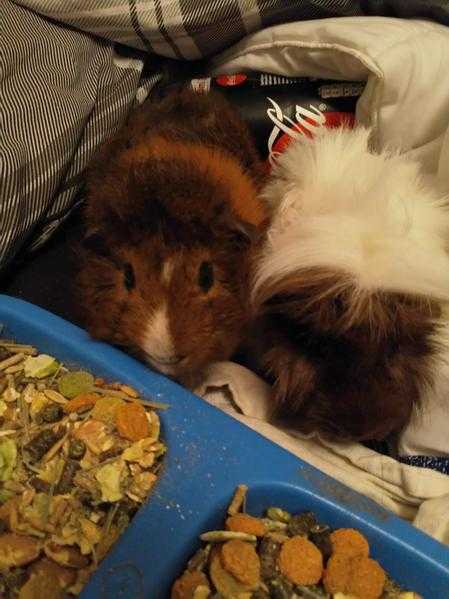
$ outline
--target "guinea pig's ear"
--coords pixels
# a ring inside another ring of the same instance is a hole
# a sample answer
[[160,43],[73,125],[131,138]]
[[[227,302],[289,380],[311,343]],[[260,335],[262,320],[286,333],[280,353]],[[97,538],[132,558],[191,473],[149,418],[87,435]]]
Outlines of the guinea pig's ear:
[[250,222],[244,220],[238,217],[230,211],[227,211],[222,217],[221,222],[221,226],[223,226],[227,232],[231,234],[233,238],[238,238],[236,239],[244,242],[244,243],[252,245],[258,242],[263,233],[264,227],[262,226],[258,226]]
[[111,253],[106,241],[102,235],[98,231],[94,230],[87,233],[83,239],[81,244],[84,249],[88,250],[97,255],[104,257],[110,257]]
[[231,229],[236,233],[242,236],[251,243],[255,243],[259,238],[261,233],[259,228],[253,224],[239,219],[235,219],[233,223],[231,223]]

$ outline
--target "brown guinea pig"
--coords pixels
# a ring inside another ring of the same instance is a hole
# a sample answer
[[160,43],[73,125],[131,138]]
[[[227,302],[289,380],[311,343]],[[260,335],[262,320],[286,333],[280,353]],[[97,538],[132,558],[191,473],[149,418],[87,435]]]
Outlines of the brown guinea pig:
[[405,427],[414,411],[422,407],[423,400],[444,374],[449,354],[447,308],[449,300],[449,227],[448,200],[422,177],[417,163],[395,152],[371,153],[369,146],[369,131],[360,128],[353,130],[324,130],[315,139],[301,138],[293,142],[280,158],[262,195],[273,208],[272,222],[257,265],[252,292],[256,312],[263,317],[263,327],[258,329],[262,371],[273,384],[273,402],[277,413],[304,432],[316,431],[336,439],[381,440]]
[[264,205],[258,197],[265,172],[247,128],[232,106],[219,94],[202,95],[186,89],[170,93],[160,101],[149,101],[132,114],[124,128],[101,148],[91,166],[87,181],[87,198],[85,213],[87,232],[82,244],[80,272],[77,281],[83,322],[92,336],[124,347],[161,372],[191,386],[208,363],[229,358],[243,339],[248,321],[248,272],[251,249],[264,229],[267,217]]

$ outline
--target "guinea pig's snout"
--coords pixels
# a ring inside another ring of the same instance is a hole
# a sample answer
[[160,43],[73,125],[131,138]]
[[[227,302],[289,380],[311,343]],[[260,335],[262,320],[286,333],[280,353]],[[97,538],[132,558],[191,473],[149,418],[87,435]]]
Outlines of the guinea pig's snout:
[[166,356],[160,356],[149,354],[147,354],[148,359],[152,362],[165,366],[179,364],[183,360],[187,357],[182,355]]
[[182,365],[184,360],[185,362],[186,356],[182,355],[162,356],[154,355],[146,352],[146,357],[150,364],[160,372],[164,374],[171,375],[176,374],[178,367]]
[[154,311],[143,327],[143,335],[140,345],[145,355],[148,362],[156,369],[164,374],[170,375],[174,375],[183,364],[187,357],[177,352],[170,330],[168,314],[166,305],[163,305]]

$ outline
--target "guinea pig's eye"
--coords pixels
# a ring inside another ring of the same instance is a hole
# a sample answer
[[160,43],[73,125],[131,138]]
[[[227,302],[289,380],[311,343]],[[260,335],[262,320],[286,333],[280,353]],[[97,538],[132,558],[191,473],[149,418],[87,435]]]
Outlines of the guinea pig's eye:
[[198,284],[202,291],[206,293],[213,286],[214,282],[214,278],[213,265],[209,262],[205,261],[201,263],[198,273]]
[[129,263],[125,263],[123,267],[124,275],[124,284],[126,288],[128,291],[134,288],[135,286],[135,276],[133,268],[131,264]]
[[343,301],[340,297],[336,296],[332,301],[332,305],[337,316],[342,316],[343,313],[345,309]]

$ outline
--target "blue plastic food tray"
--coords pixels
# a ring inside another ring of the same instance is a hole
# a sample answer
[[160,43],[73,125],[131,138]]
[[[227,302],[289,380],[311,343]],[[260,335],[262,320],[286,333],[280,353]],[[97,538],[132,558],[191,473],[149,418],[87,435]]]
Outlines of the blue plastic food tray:
[[369,538],[372,554],[396,580],[428,599],[449,599],[449,552],[447,548],[379,506],[295,457],[164,377],[153,372],[130,357],[105,344],[92,341],[83,330],[33,305],[0,294],[0,322],[6,326],[5,333],[19,341],[30,343],[70,365],[89,369],[96,375],[130,384],[143,395],[170,404],[170,408],[161,414],[163,436],[169,446],[163,473],[147,505],[143,507],[97,571],[81,595],[81,599],[165,599],[169,597],[171,583],[181,572],[186,561],[199,545],[198,534],[221,526],[224,513],[237,484],[242,483],[249,485],[248,510],[259,515],[267,506],[278,505],[292,511],[311,510],[323,521],[335,527],[356,527]]

